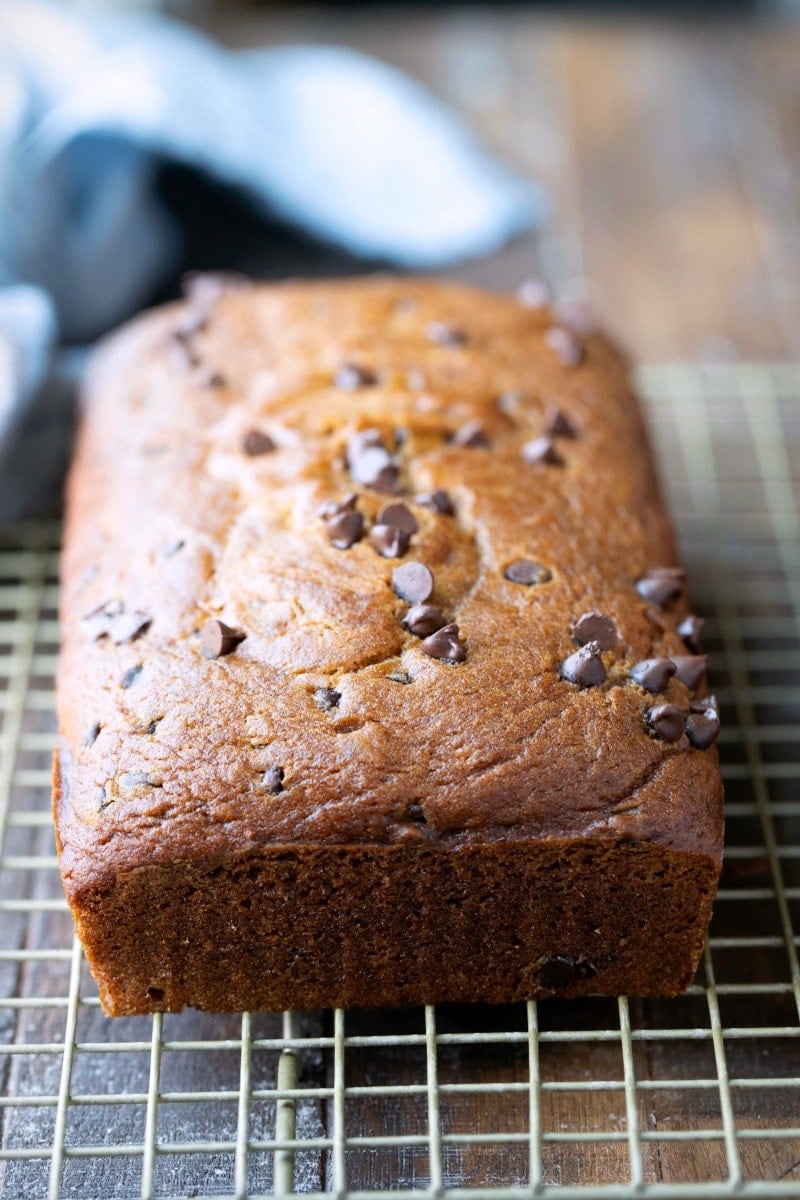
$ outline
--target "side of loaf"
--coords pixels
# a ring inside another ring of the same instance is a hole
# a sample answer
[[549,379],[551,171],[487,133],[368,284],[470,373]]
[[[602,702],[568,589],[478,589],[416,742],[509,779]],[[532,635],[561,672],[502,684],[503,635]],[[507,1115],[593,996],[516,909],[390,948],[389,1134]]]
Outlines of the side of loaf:
[[722,859],[722,789],[714,739],[720,723],[673,539],[625,360],[579,307],[551,308],[532,290],[512,299],[431,281],[386,279],[266,286],[226,277],[198,277],[183,302],[143,316],[99,348],[89,373],[84,414],[69,483],[62,579],[63,645],[58,684],[59,739],[54,768],[54,814],[63,884],[106,1011],[115,1015],[194,1006],[214,1010],[513,1000],[589,993],[674,994],[687,987],[699,961]]

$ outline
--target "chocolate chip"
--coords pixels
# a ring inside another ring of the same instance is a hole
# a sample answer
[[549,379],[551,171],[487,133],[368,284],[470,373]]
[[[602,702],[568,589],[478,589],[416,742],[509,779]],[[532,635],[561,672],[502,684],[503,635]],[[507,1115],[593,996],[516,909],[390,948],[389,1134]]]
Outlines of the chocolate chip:
[[181,282],[183,293],[194,303],[207,310],[211,306],[217,302],[224,292],[238,289],[249,285],[250,281],[246,275],[231,271],[208,272],[191,271],[183,275]]
[[615,622],[610,618],[596,611],[590,611],[577,619],[572,625],[571,630],[574,641],[579,645],[585,645],[590,642],[596,642],[602,650],[610,650],[617,642],[619,635]]
[[284,771],[281,767],[271,766],[262,773],[262,784],[267,793],[271,795],[277,795],[283,792],[283,782],[285,775]]
[[92,746],[98,737],[102,727],[99,721],[95,721],[88,729],[82,741],[82,745],[87,748]]
[[398,502],[386,506],[379,511],[376,520],[376,524],[391,525],[401,529],[411,535],[417,532],[418,524],[411,510],[404,504]]
[[145,772],[127,772],[119,777],[119,786],[126,789],[131,789],[145,786],[157,788],[163,788],[163,781],[161,778]]
[[432,491],[420,493],[414,497],[414,502],[420,506],[424,507],[444,515],[453,516],[455,513],[455,509],[451,499],[446,491],[442,489],[436,489]]
[[402,599],[412,604],[423,604],[432,594],[434,586],[434,575],[426,564],[419,562],[411,561],[394,568],[392,575],[392,587],[396,594]]
[[708,655],[673,655],[672,658],[676,666],[676,678],[687,687],[690,691],[694,691],[704,676],[708,666]]
[[341,699],[341,694],[338,690],[328,687],[319,687],[314,690],[313,697],[317,705],[324,711],[328,712],[338,707]]
[[252,457],[258,456],[276,451],[276,445],[272,438],[267,434],[255,429],[251,429],[244,436],[242,442],[242,449],[245,455]]
[[406,812],[406,818],[409,820],[419,824],[427,824],[427,820],[421,805],[415,801],[414,803],[410,804]]
[[449,347],[461,347],[467,342],[467,335],[463,330],[443,322],[436,321],[429,324],[426,329],[426,333],[428,340],[436,344]]
[[669,680],[676,672],[676,665],[671,659],[664,657],[656,657],[637,662],[630,670],[629,674],[634,681],[652,693],[663,693]]
[[545,566],[532,560],[521,559],[513,562],[504,569],[504,577],[511,582],[527,586],[543,584],[552,580],[552,572]]
[[535,309],[544,307],[550,302],[551,294],[550,290],[543,280],[536,279],[528,279],[518,286],[516,296],[520,304],[527,308]]
[[565,414],[559,408],[554,408],[549,411],[546,417],[545,432],[552,437],[566,437],[571,438],[576,436],[577,430],[575,426]]
[[324,520],[328,520],[333,517],[348,513],[354,513],[358,497],[356,493],[352,493],[339,500],[329,500],[322,505],[319,510],[319,514]]
[[143,664],[138,664],[126,670],[121,679],[120,684],[122,688],[127,689],[131,687],[143,670]]
[[678,741],[684,732],[685,715],[681,709],[674,704],[664,703],[645,710],[645,722],[649,730],[659,739],[671,743]]
[[113,801],[113,797],[109,795],[106,785],[98,785],[94,790],[93,797],[94,803],[98,809],[102,810],[109,806]]
[[715,695],[712,694],[706,697],[691,700],[690,705],[690,711],[694,713],[704,713],[711,709],[718,711],[719,706]]
[[597,329],[597,319],[593,306],[587,299],[577,298],[559,300],[553,307],[554,315],[562,325],[574,333],[582,337],[590,336]]
[[425,639],[420,644],[420,649],[429,656],[438,660],[456,663],[464,661],[466,654],[465,646],[461,640],[457,623],[451,623],[446,625]]
[[336,548],[342,550],[348,549],[363,538],[364,522],[362,514],[355,512],[345,512],[327,520],[326,529],[332,545]]
[[148,629],[152,621],[149,614],[136,610],[126,610],[120,601],[114,600],[105,603],[86,615],[82,621],[84,629],[96,640],[107,637],[115,644],[122,644],[134,640]]
[[355,390],[376,385],[378,381],[377,375],[373,371],[352,362],[341,364],[335,373],[334,380],[336,386],[344,390]]
[[482,425],[478,420],[471,420],[454,433],[449,440],[451,445],[460,447],[481,448],[489,448],[490,442]]
[[720,720],[715,698],[711,696],[704,700],[706,707],[700,710],[692,703],[692,710],[686,721],[686,733],[691,745],[697,749],[706,750],[715,742],[720,730]]
[[562,465],[564,461],[551,438],[543,435],[525,444],[522,449],[522,456],[525,461],[532,464],[537,464],[541,463],[555,465]]
[[226,387],[226,380],[224,376],[217,371],[207,369],[201,373],[198,381],[199,385],[215,389]]
[[576,961],[570,957],[561,955],[545,956],[538,961],[534,969],[537,981],[541,987],[549,991],[563,991],[570,987],[576,980]]
[[660,567],[647,570],[636,582],[636,589],[639,595],[647,601],[663,606],[676,598],[683,592],[686,577],[684,569],[673,567]]
[[369,540],[375,550],[385,558],[397,558],[402,556],[408,548],[410,538],[407,532],[394,525],[376,524],[369,533]]
[[403,670],[395,670],[387,675],[387,679],[406,685],[410,684],[412,680],[411,674]]
[[522,395],[516,391],[506,391],[499,395],[497,399],[497,404],[500,410],[505,413],[512,413],[518,409],[522,401]]
[[699,653],[701,649],[701,642],[700,638],[702,629],[705,623],[704,619],[693,614],[688,614],[677,627],[677,632],[693,653]]
[[599,686],[607,679],[607,673],[601,657],[601,648],[597,642],[589,642],[571,655],[562,663],[561,674],[564,679],[581,687]]
[[170,558],[176,555],[185,547],[186,543],[184,539],[178,539],[164,550],[163,554],[164,558]]
[[554,351],[565,366],[572,367],[577,366],[583,359],[583,348],[569,330],[558,326],[554,326],[545,332],[545,340],[548,346]]
[[162,715],[150,721],[145,730],[145,733],[152,736],[155,732],[160,721],[164,719]]
[[242,632],[233,628],[216,618],[209,618],[204,624],[201,631],[201,652],[205,658],[214,659],[228,655],[233,652],[240,643],[245,640],[246,635]]
[[384,493],[395,494],[399,491],[399,470],[386,449],[378,445],[369,445],[354,451],[348,450],[348,459],[351,476],[358,483]]
[[417,604],[409,609],[402,621],[403,626],[410,632],[418,637],[425,637],[443,628],[447,623],[447,619],[438,607],[425,604]]
[[348,442],[347,451],[348,462],[358,457],[367,449],[376,448],[386,450],[386,445],[383,436],[377,428],[369,428],[357,432],[351,436]]

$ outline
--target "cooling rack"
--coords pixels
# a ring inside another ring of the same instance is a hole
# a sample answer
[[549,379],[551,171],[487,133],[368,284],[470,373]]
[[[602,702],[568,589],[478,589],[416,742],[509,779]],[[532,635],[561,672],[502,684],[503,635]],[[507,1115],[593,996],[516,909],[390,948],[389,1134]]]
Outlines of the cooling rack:
[[714,681],[725,721],[720,744],[727,794],[727,862],[703,965],[686,997],[670,1001],[589,999],[491,1008],[211,1016],[197,1013],[111,1020],[103,1017],[60,891],[49,814],[49,762],[53,731],[53,675],[57,645],[57,524],[34,523],[0,531],[0,1194],[1,1200],[284,1196],[295,1193],[365,1199],[398,1193],[446,1198],[759,1196],[800,1196],[800,974],[797,951],[800,896],[800,366],[705,367],[669,365],[641,371],[664,480],[690,569],[694,607],[706,614]]

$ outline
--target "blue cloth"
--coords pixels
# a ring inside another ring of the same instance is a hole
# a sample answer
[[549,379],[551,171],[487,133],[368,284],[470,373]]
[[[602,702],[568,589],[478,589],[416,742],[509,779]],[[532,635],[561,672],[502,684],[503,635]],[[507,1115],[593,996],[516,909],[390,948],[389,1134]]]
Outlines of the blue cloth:
[[279,217],[354,254],[414,269],[433,268],[490,251],[540,218],[543,206],[536,188],[488,155],[460,121],[418,84],[389,66],[347,50],[308,46],[230,53],[182,26],[154,17],[122,15],[87,18],[50,4],[7,0],[0,7],[0,414],[0,506],[23,507],[23,488],[9,486],[9,450],[42,382],[57,340],[86,342],[134,312],[157,285],[176,271],[182,235],[153,185],[164,159],[196,168],[214,180],[242,188],[264,216]]

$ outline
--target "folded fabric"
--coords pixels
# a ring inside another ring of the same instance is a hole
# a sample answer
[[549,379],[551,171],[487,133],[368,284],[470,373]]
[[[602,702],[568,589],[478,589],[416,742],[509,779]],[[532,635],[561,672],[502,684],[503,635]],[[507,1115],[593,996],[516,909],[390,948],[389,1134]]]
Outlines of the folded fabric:
[[[131,314],[176,267],[182,238],[153,185],[165,159],[189,166],[243,190],[263,215],[280,218],[357,255],[415,269],[431,268],[491,250],[538,219],[543,208],[536,188],[488,155],[459,120],[415,82],[389,66],[347,50],[322,47],[293,47],[231,53],[189,29],[156,17],[105,14],[92,20],[51,4],[6,0],[0,11],[0,313],[14,309],[21,293],[1,289],[22,283],[41,289],[38,303],[27,292],[17,317],[0,325],[0,335],[26,367],[0,373],[0,446],[6,445],[41,377],[53,340],[87,341]],[[58,326],[42,317],[50,301]]]

